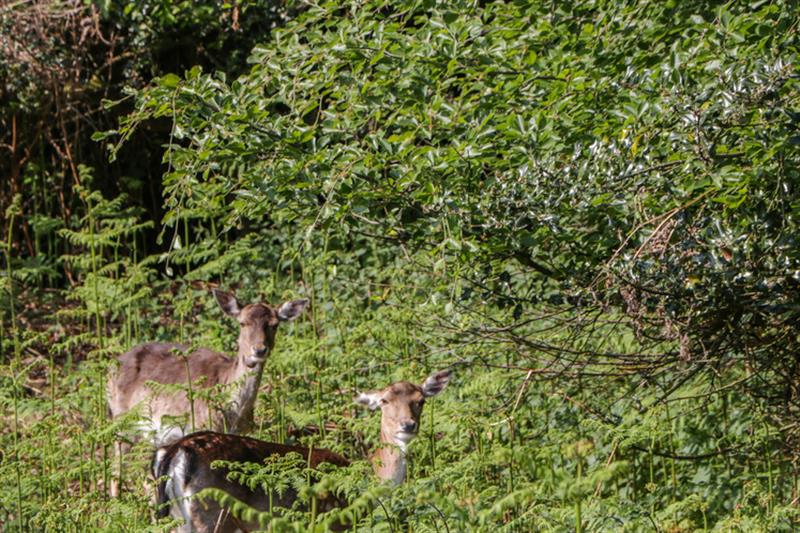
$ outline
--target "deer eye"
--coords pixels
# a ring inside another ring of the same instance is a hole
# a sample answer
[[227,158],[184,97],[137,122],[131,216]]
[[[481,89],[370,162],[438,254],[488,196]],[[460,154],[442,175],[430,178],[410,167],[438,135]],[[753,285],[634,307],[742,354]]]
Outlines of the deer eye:
[[384,405],[388,404],[388,401],[386,399],[382,398],[381,397],[380,402],[383,406]]

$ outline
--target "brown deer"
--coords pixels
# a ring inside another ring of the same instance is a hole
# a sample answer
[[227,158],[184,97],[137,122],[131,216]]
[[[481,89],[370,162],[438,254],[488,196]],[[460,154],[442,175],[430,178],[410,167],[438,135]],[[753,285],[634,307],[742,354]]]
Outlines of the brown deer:
[[[274,346],[276,333],[279,323],[296,319],[308,303],[307,299],[288,301],[276,308],[263,303],[241,306],[234,296],[224,291],[214,290],[214,296],[224,312],[239,321],[238,354],[234,359],[203,347],[189,354],[181,344],[150,343],[139,345],[118,357],[118,367],[110,372],[108,380],[108,406],[112,418],[116,418],[137,407],[146,421],[138,427],[143,431],[153,432],[155,446],[163,446],[174,441],[195,428],[208,428],[235,433],[248,432],[253,424],[253,411],[266,359]],[[200,398],[189,398],[188,390],[157,392],[146,383],[151,382],[167,385],[185,385],[190,382],[195,389],[223,386],[228,397],[221,409],[212,411],[206,401]],[[118,483],[122,473],[122,456],[131,448],[131,443],[119,440],[115,448],[118,476],[112,482],[111,493],[118,496]]]
[[[260,463],[270,456],[296,452],[308,458],[313,468],[324,462],[346,467],[348,460],[328,450],[282,445],[245,437],[208,432],[190,434],[169,446],[157,449],[153,462],[153,474],[158,481],[157,501],[159,517],[171,516],[184,522],[179,531],[213,532],[218,533],[260,529],[258,523],[235,517],[222,505],[209,498],[200,499],[192,497],[207,488],[220,489],[249,506],[263,512],[269,510],[269,494],[260,487],[254,490],[227,479],[228,472],[225,468],[214,469],[210,466],[216,460]],[[407,445],[417,436],[425,398],[436,395],[444,389],[450,378],[450,371],[446,370],[430,375],[422,385],[401,381],[380,390],[360,394],[355,401],[372,409],[382,409],[380,446],[371,457],[376,475],[381,480],[399,484],[405,480],[407,467]],[[297,496],[296,492],[287,489],[282,498],[273,497],[273,507],[291,507]],[[336,497],[330,496],[318,504],[318,509],[323,512],[343,504]]]
[[359,394],[355,401],[371,410],[381,409],[380,447],[370,456],[376,476],[381,480],[390,481],[396,485],[403,483],[407,473],[407,446],[417,435],[425,399],[439,394],[448,384],[451,374],[449,369],[432,374],[420,385],[404,381],[397,382],[379,390]]

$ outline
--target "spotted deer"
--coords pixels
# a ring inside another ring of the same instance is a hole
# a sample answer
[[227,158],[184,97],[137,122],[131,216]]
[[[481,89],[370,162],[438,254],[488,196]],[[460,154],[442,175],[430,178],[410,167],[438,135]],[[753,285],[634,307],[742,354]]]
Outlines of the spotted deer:
[[[299,316],[308,303],[307,299],[288,301],[275,308],[262,302],[241,306],[233,295],[224,291],[214,290],[213,294],[225,314],[236,319],[240,325],[237,356],[233,358],[203,347],[188,354],[186,347],[180,344],[148,343],[137,346],[118,357],[118,366],[110,371],[107,385],[109,410],[112,418],[117,418],[136,407],[144,419],[138,428],[143,432],[152,432],[156,447],[169,444],[195,428],[207,428],[235,433],[249,432],[253,423],[253,412],[265,362],[274,345],[277,328],[281,322],[293,320]],[[213,409],[201,398],[189,398],[187,387],[167,392],[151,386],[147,382],[169,385],[185,385],[190,382],[194,388],[209,388],[221,385],[227,397],[220,409]],[[119,439],[115,447],[117,475],[112,481],[111,492],[115,497],[119,493],[118,482],[122,475],[122,457],[130,448],[133,443]]]
[[[256,522],[232,515],[229,509],[210,498],[195,498],[198,493],[208,488],[220,489],[252,508],[263,512],[269,510],[269,492],[262,487],[252,489],[227,479],[228,470],[221,468],[215,469],[210,466],[216,460],[260,463],[270,456],[296,452],[309,459],[313,467],[326,462],[342,467],[348,464],[346,459],[328,450],[288,446],[240,436],[206,432],[189,434],[171,445],[156,450],[153,462],[153,474],[158,482],[157,494],[158,516],[165,517],[169,515],[184,522],[179,531],[205,533],[228,533],[258,529],[260,525]],[[405,480],[407,468],[407,446],[418,434],[425,399],[437,395],[445,388],[450,378],[450,371],[446,370],[431,375],[420,385],[404,381],[394,383],[383,389],[359,394],[355,401],[372,409],[381,409],[380,447],[370,456],[376,476],[383,481],[399,484]],[[273,491],[273,507],[290,507],[297,497],[296,492],[289,490],[280,499]],[[333,495],[318,503],[318,510],[326,511],[343,504]]]

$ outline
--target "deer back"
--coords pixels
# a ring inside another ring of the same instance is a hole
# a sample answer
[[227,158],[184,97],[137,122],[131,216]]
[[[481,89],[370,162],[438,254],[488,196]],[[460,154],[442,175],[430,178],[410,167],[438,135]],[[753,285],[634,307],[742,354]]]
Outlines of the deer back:
[[[110,412],[114,419],[142,402],[143,415],[152,420],[153,429],[159,429],[162,416],[177,417],[188,414],[192,408],[185,388],[157,394],[148,384],[149,381],[167,385],[186,384],[190,379],[193,386],[206,388],[226,383],[236,364],[236,360],[207,349],[200,349],[183,357],[186,348],[180,344],[148,343],[136,347],[118,357],[119,368],[110,374],[108,387]],[[208,407],[202,399],[194,398],[195,425],[203,426],[208,423]]]
[[[284,456],[292,452],[296,453],[307,459],[311,467],[315,468],[324,462],[347,467],[349,460],[329,450],[279,444],[241,436],[211,432],[198,432],[187,436],[166,447],[157,450],[153,462],[153,473],[158,481],[157,490],[158,517],[165,517],[171,512],[177,518],[182,519],[196,531],[231,531],[257,528],[259,524],[251,524],[231,516],[225,508],[207,497],[201,503],[192,497],[207,488],[218,489],[255,509],[263,512],[269,510],[269,494],[260,487],[253,489],[227,479],[228,470],[224,468],[211,469],[213,461],[225,461],[241,463],[263,463],[269,456]],[[297,497],[295,490],[290,487],[280,495],[273,491],[273,508],[291,507]],[[332,494],[318,503],[318,509],[323,512],[342,505],[341,501]]]

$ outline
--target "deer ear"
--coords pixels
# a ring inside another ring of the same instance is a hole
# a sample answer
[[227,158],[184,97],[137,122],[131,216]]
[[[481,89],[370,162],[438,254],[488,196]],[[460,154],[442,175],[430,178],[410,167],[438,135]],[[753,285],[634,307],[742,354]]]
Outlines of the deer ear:
[[381,393],[372,391],[372,392],[361,393],[353,400],[357,403],[366,407],[371,410],[374,410],[380,407]]
[[291,321],[298,317],[306,307],[309,301],[308,299],[298,299],[300,300],[288,301],[284,303],[278,308],[277,313],[279,320],[284,321]]
[[451,376],[451,371],[448,369],[431,374],[422,385],[423,395],[426,397],[434,396],[440,393],[447,385]]
[[227,292],[215,289],[213,289],[213,293],[219,305],[226,314],[235,318],[238,317],[241,310],[239,303],[233,295]]

